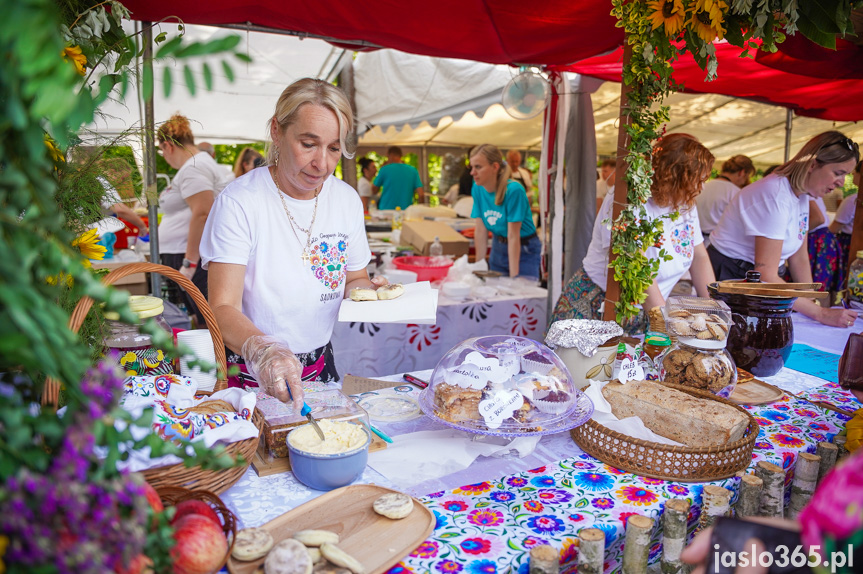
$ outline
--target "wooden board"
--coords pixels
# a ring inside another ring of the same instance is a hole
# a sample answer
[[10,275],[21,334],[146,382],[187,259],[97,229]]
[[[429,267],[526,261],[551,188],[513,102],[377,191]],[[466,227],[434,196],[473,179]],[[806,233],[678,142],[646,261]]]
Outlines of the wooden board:
[[722,283],[744,288],[750,288],[781,289],[795,289],[820,290],[823,284],[819,282],[809,283],[796,283],[792,282],[778,283],[768,283],[764,282],[748,283],[743,280],[729,280]]
[[[339,547],[361,562],[367,574],[381,574],[407,556],[433,532],[436,520],[433,514],[421,503],[415,499],[412,513],[404,519],[392,520],[375,513],[372,508],[373,503],[378,497],[395,491],[372,484],[361,484],[348,486],[328,492],[288,512],[261,526],[271,534],[276,542],[289,538],[295,532],[306,529],[325,529],[340,535]],[[226,564],[230,574],[251,574],[264,562],[264,558],[244,563],[231,557]]]
[[[291,471],[290,460],[288,457],[280,458],[271,457],[266,451],[265,441],[261,440],[251,464],[257,473],[259,477],[269,476],[275,474],[279,474]],[[369,448],[369,452],[374,452],[386,448],[387,443],[372,432],[372,440]]]
[[729,400],[738,404],[745,405],[759,405],[771,403],[777,401],[783,396],[784,392],[779,388],[757,379],[753,379],[750,381],[742,383],[738,383],[730,397]]
[[780,283],[780,288],[767,288],[760,283],[753,283],[748,285],[755,285],[758,287],[743,287],[744,283],[728,283],[720,282],[718,288],[719,293],[753,295],[779,297],[829,298],[831,293],[811,290],[801,290],[789,289]]

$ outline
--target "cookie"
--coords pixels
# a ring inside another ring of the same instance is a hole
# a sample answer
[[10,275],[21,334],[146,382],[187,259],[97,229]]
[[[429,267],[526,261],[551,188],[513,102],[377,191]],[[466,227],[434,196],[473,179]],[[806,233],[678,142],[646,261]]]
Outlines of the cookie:
[[265,574],[311,574],[313,566],[308,552],[305,546],[297,540],[291,539],[287,539],[281,541],[273,547],[267,556],[264,564]]
[[325,530],[304,530],[294,533],[293,538],[308,547],[318,547],[325,543],[336,544],[340,541],[339,535],[333,532]]
[[249,561],[256,560],[266,555],[274,545],[274,540],[268,531],[258,528],[246,528],[238,532],[236,536],[232,551],[232,557],[241,561]]
[[333,544],[325,543],[320,548],[323,557],[334,565],[349,569],[354,574],[365,574],[365,569],[361,563],[355,558],[340,548]]
[[400,493],[389,493],[383,495],[375,500],[373,504],[373,510],[377,513],[391,519],[401,519],[407,517],[411,512],[413,508],[413,500],[410,496]]

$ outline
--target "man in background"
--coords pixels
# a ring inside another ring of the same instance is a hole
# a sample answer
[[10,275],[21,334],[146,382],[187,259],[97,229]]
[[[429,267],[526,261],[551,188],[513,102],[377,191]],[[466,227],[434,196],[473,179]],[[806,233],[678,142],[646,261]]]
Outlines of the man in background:
[[616,159],[606,159],[601,162],[600,167],[600,178],[597,180],[596,185],[597,212],[598,212],[606,195],[614,192],[616,172]]
[[384,210],[391,210],[399,207],[403,210],[414,203],[414,194],[417,194],[417,203],[424,204],[424,190],[417,169],[402,162],[402,150],[396,146],[392,146],[387,151],[388,161],[379,170],[374,180],[372,190],[374,194],[381,193],[377,208]]
[[202,142],[197,145],[199,150],[204,152],[210,155],[214,160],[216,153],[213,144],[206,142]]

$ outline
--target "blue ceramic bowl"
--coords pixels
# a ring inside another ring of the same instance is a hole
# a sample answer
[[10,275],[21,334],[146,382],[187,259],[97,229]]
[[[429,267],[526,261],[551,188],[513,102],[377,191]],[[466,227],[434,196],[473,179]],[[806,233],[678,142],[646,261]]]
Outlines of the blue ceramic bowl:
[[287,443],[291,468],[296,478],[305,485],[315,490],[328,491],[348,485],[360,477],[363,473],[367,464],[370,443],[371,439],[368,429],[362,427],[366,435],[366,441],[361,447],[344,453],[332,454],[319,454],[306,452],[295,449],[288,438]]

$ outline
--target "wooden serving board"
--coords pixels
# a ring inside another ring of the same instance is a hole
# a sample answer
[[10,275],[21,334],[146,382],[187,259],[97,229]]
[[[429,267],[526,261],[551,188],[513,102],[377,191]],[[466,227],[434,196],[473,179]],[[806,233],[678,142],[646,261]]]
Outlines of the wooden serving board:
[[[261,440],[251,464],[257,473],[259,477],[269,476],[275,474],[279,474],[291,471],[290,460],[288,457],[280,458],[272,458],[266,451],[265,441]],[[372,440],[369,448],[369,452],[374,452],[386,448],[387,443],[380,438],[376,434],[372,433]]]
[[771,403],[781,399],[784,393],[781,389],[758,379],[753,379],[746,382],[738,383],[733,392],[730,396],[729,400],[738,404],[745,405],[759,405]]
[[[261,526],[271,534],[276,542],[289,538],[297,531],[308,529],[325,529],[340,535],[339,547],[362,563],[367,574],[382,574],[410,553],[433,532],[436,520],[433,514],[421,503],[415,499],[413,510],[406,518],[398,520],[389,519],[374,512],[371,506],[378,497],[395,491],[372,484],[359,484],[333,490],[298,507]],[[251,574],[265,561],[264,557],[255,561],[242,562],[230,557],[227,563],[228,571],[232,574]]]
[[[829,298],[830,293],[821,291],[788,289],[786,284],[776,284],[780,287],[764,287],[762,283],[728,283],[720,282],[717,290],[721,293],[766,296],[780,297]],[[753,287],[745,287],[745,285],[753,285]]]

